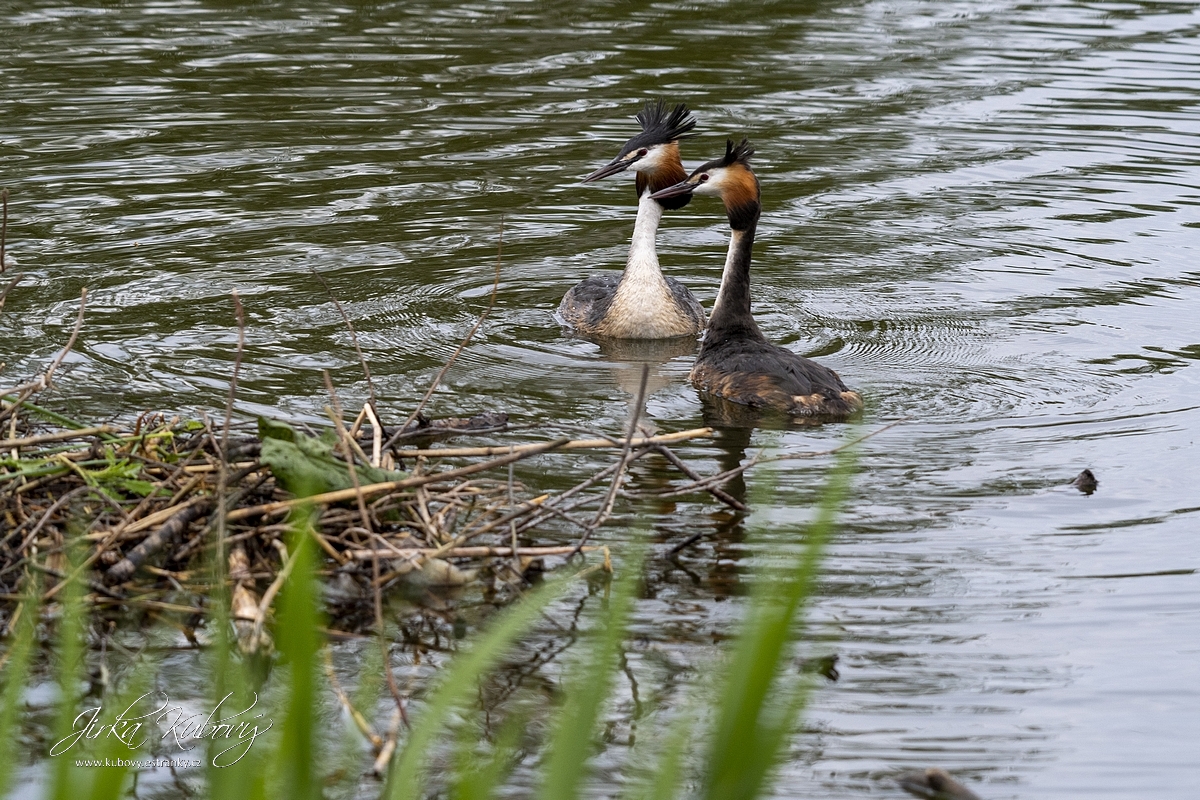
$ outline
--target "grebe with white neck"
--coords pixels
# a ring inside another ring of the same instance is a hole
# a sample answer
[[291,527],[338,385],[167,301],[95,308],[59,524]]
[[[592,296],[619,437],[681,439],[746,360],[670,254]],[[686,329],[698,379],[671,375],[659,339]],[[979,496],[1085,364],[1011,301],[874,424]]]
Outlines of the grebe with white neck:
[[665,209],[680,209],[690,201],[690,194],[662,200],[651,199],[652,194],[688,177],[679,155],[678,140],[686,138],[697,122],[683,103],[670,109],[664,101],[650,102],[636,116],[644,131],[627,142],[613,161],[585,178],[585,184],[631,169],[635,172],[639,205],[626,266],[622,273],[591,276],[568,290],[557,311],[562,322],[580,333],[623,339],[662,339],[696,335],[705,328],[704,310],[689,290],[676,280],[662,275],[655,244],[657,229]]

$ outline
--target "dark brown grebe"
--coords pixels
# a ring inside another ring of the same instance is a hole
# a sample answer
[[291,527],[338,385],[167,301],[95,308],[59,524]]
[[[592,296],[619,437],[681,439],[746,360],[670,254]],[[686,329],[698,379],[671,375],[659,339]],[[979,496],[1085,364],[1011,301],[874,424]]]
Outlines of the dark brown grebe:
[[746,139],[736,146],[730,139],[724,157],[702,165],[682,182],[652,194],[651,199],[666,199],[693,194],[719,196],[725,204],[731,230],[731,240],[720,287],[690,379],[697,388],[730,401],[753,407],[772,407],[793,416],[845,419],[863,408],[861,395],[848,389],[833,370],[766,341],[751,315],[750,288],[750,263],[755,232],[760,213],[760,186],[748,162],[754,151]]
[[624,339],[659,339],[697,335],[705,326],[705,315],[698,301],[679,281],[662,275],[655,247],[655,237],[664,209],[680,209],[690,201],[690,195],[679,195],[663,201],[651,200],[650,194],[687,178],[679,156],[678,140],[685,137],[697,122],[683,103],[670,109],[663,101],[649,102],[636,117],[644,132],[630,139],[612,162],[585,178],[586,183],[630,169],[635,171],[639,206],[626,267],[620,275],[609,274],[590,277],[568,290],[557,311],[562,322],[581,333]]

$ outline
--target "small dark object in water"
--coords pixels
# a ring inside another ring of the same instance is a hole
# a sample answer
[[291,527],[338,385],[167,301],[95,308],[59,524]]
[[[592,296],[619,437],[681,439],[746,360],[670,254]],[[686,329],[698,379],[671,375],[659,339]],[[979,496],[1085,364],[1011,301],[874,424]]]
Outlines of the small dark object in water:
[[898,777],[897,781],[901,787],[913,795],[931,800],[982,800],[976,794],[954,779],[945,771],[939,768],[930,768],[923,771],[906,773]]
[[831,655],[818,657],[803,660],[800,665],[800,670],[805,673],[821,675],[831,681],[835,682],[839,679],[840,674],[836,667],[837,662],[839,657],[836,653]]
[[[421,414],[404,429],[402,436],[411,436],[417,434],[432,434],[442,432],[466,432],[488,430],[504,427],[508,421],[508,414],[501,412],[484,412],[469,418],[456,418],[430,419]],[[386,431],[390,433],[395,431]]]
[[1086,495],[1090,495],[1095,492],[1098,487],[1098,481],[1093,472],[1089,469],[1084,469],[1070,484]]

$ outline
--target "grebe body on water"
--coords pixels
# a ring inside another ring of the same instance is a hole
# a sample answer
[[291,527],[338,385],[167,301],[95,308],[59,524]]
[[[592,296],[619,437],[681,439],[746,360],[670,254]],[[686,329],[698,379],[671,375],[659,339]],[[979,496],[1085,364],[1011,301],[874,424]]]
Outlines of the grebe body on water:
[[636,187],[639,201],[635,227],[624,272],[589,277],[568,291],[557,310],[561,321],[580,333],[623,339],[661,339],[697,335],[705,327],[705,315],[697,299],[678,281],[662,274],[654,241],[664,209],[680,209],[690,201],[690,195],[680,195],[660,201],[649,196],[688,177],[679,155],[678,141],[688,135],[697,122],[683,103],[670,108],[662,101],[648,103],[636,117],[644,131],[627,142],[613,161],[585,178],[588,183],[631,169],[636,173]]
[[690,379],[697,388],[730,401],[757,408],[771,407],[795,417],[845,419],[863,408],[861,396],[847,388],[835,371],[767,341],[752,317],[750,297],[750,265],[755,232],[761,209],[759,182],[748,162],[754,151],[746,139],[736,146],[730,139],[724,157],[702,165],[681,182],[653,194],[651,198],[664,200],[693,194],[715,196],[723,200],[731,230],[731,240],[719,290]]

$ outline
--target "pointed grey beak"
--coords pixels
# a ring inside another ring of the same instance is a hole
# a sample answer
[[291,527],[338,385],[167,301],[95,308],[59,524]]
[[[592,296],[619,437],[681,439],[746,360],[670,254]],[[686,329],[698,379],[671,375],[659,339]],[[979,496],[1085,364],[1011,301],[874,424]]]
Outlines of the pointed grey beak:
[[587,183],[593,182],[609,176],[617,174],[627,169],[636,159],[619,157],[607,165],[597,170],[585,178],[582,182]]
[[650,195],[650,199],[659,200],[692,193],[698,185],[685,179],[685,180],[656,192]]

